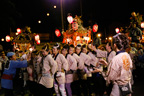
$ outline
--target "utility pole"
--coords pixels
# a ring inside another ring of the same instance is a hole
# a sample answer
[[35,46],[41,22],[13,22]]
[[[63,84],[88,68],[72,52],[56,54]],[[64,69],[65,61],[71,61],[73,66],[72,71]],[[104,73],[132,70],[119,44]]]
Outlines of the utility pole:
[[80,0],[80,12],[81,10],[80,14],[81,12],[81,18],[82,16],[82,0]]
[[62,27],[62,31],[64,31],[64,23],[63,19],[64,21],[63,14],[63,0],[60,0],[61,10],[61,17]]

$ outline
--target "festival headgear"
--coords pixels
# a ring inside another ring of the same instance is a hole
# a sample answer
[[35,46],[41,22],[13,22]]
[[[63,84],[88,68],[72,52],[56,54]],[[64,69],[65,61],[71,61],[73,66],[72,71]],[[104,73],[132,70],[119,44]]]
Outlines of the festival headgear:
[[129,42],[127,37],[122,33],[118,33],[117,35],[113,36],[113,41],[112,39],[113,43],[117,44],[117,48],[118,46],[120,50],[124,50],[128,47],[129,43],[128,45]]
[[117,34],[112,37],[114,38],[118,38],[116,39],[120,41],[121,44],[122,41],[119,36],[120,35],[122,34],[120,33]]
[[60,46],[57,42],[54,46],[53,44],[53,48],[57,48],[57,50]]
[[41,48],[45,50],[45,51],[49,51],[49,44],[47,42],[44,46],[44,47]]
[[8,57],[15,55],[15,53],[13,52],[8,52],[7,54],[7,58]]

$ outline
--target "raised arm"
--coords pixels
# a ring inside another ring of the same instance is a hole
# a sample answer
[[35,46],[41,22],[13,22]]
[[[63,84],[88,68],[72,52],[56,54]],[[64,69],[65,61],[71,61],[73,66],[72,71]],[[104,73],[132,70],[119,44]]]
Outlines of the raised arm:
[[9,61],[13,64],[12,68],[23,68],[27,67],[28,62],[26,61],[28,60],[24,60],[22,61]]

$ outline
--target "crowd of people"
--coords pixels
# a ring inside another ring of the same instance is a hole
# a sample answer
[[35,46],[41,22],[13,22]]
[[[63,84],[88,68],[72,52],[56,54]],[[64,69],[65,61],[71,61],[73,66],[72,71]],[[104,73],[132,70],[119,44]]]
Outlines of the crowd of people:
[[1,80],[1,90],[0,92],[4,91],[5,96],[12,96],[14,95],[13,91],[17,92],[21,92],[24,90],[29,90],[33,96],[53,96],[54,94],[57,96],[74,96],[72,95],[81,96],[127,96],[131,96],[132,92],[132,86],[136,77],[143,77],[144,75],[137,76],[140,72],[144,72],[144,56],[142,44],[137,44],[129,41],[127,37],[124,34],[120,33],[112,37],[112,42],[107,42],[107,44],[98,46],[92,42],[82,45],[78,44],[77,46],[65,44],[61,46],[57,43],[51,46],[47,43],[39,50],[26,51],[22,51],[8,52],[6,56],[4,51],[1,52],[0,62]]

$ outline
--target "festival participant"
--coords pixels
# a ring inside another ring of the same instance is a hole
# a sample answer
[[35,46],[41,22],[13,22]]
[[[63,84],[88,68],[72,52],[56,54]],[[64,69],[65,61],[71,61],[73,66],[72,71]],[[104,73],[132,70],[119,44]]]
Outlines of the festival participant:
[[27,57],[26,50],[21,52],[22,56],[21,55],[21,60],[27,60]]
[[[93,70],[95,68],[98,66],[98,60],[99,60],[96,56],[96,52],[92,50],[91,49],[91,41],[87,46],[85,45],[82,46],[82,51],[88,55],[88,57],[89,55],[91,59],[90,63],[90,67],[88,68],[90,72],[88,75],[87,73],[87,78],[88,84],[89,94],[92,94],[92,90],[96,87],[94,86],[92,86],[91,83],[96,83],[95,82],[95,78],[96,79],[94,75],[96,75],[91,73]],[[94,85],[95,85],[96,84],[94,84]],[[99,89],[100,89],[100,88],[99,87]]]
[[73,75],[74,79],[73,77],[74,80],[71,85],[72,85],[72,92],[75,94],[77,94],[77,96],[80,96],[80,93],[79,95],[80,91],[79,92],[80,88],[79,85],[80,87],[79,82],[80,84],[78,76],[79,77],[81,77],[81,74],[79,72],[83,70],[84,62],[81,58],[80,60],[80,56],[79,56],[75,53],[75,49],[74,45],[71,44],[69,47],[69,55],[70,53],[72,57],[73,56],[77,62],[77,70],[73,72],[75,73],[73,74],[74,76]]
[[[111,62],[112,59],[116,55],[116,52],[112,50],[111,42],[109,42],[106,44],[106,49],[107,51],[104,51],[99,49],[96,49],[96,46],[94,46],[92,45],[92,50],[94,50],[96,52],[97,56],[99,58],[100,61],[102,57],[103,59],[106,58],[106,60],[108,62],[108,65]],[[103,71],[100,69],[99,71],[100,71],[101,74],[102,74],[102,76],[104,76],[102,77],[103,78],[103,77],[106,78],[106,71],[107,71],[107,66],[102,66],[104,70]],[[110,86],[108,86],[108,88],[106,89],[107,90],[107,92],[105,91],[104,94],[110,94],[111,91],[111,83]],[[105,81],[102,83],[101,84],[104,84]],[[99,93],[99,92],[102,93],[102,92],[100,92],[100,91],[98,92]],[[99,81],[101,82],[102,80]],[[97,89],[100,90],[100,89]],[[97,74],[99,74],[97,73]],[[101,66],[101,65],[100,66]],[[100,84],[100,83],[99,84]],[[105,89],[104,90],[105,90]]]
[[[75,49],[74,45],[70,45],[69,48],[69,54],[70,54],[76,59],[77,63],[77,67],[78,69],[83,70],[84,62],[81,58],[80,60],[80,57],[75,53]],[[75,77],[75,79],[76,79],[76,78]]]
[[13,96],[13,79],[15,76],[16,72],[16,68],[23,68],[27,67],[27,60],[19,61],[16,60],[16,57],[14,52],[8,52],[7,55],[8,59],[9,59],[6,63],[6,64],[1,80],[1,86],[5,91],[5,96]]
[[[114,36],[113,37],[112,44],[113,48],[116,52],[116,56],[113,58],[108,67],[107,78],[107,84],[110,84],[111,81],[113,83],[113,87],[111,93],[111,95],[109,96],[125,96],[129,94],[130,96],[131,90],[131,86],[130,82],[132,73],[131,74],[132,65],[132,61],[128,53],[124,51],[129,47],[129,41],[127,37],[123,34],[119,34],[121,33],[118,34]],[[106,62],[102,60],[103,61],[99,61],[103,64],[108,65],[107,62]]]
[[55,61],[56,61],[58,66],[58,70],[55,75],[55,80],[54,85],[55,91],[57,95],[58,96],[60,96],[59,89],[60,91],[62,96],[68,96],[66,95],[65,84],[65,71],[68,71],[69,66],[68,68],[68,63],[66,59],[63,55],[59,53],[60,51],[60,45],[56,43],[53,47],[52,52],[53,50],[53,57]]
[[[79,86],[82,86],[82,90],[84,94],[84,96],[87,96],[88,95],[88,91],[86,81],[87,83],[86,79],[87,81],[87,73],[89,73],[88,68],[87,70],[87,66],[90,66],[90,62],[91,58],[86,54],[81,51],[81,45],[77,45],[76,48],[76,55],[77,53],[79,57],[80,55],[80,60],[81,58],[84,62],[84,66],[83,64],[82,66],[84,70],[79,70],[78,74],[82,75],[81,76],[80,78],[79,76],[79,82],[80,82]],[[81,94],[79,91],[79,96]]]
[[57,64],[55,60],[54,62],[54,60],[49,52],[49,46],[47,43],[42,49],[42,53],[43,57],[42,60],[42,76],[39,81],[39,83],[43,85],[44,87],[45,85],[45,89],[41,91],[43,92],[43,95],[41,96],[52,96],[52,91],[54,79],[54,75],[57,70]]
[[97,57],[105,57],[107,62],[110,63],[112,59],[116,54],[116,52],[112,50],[111,43],[112,42],[108,42],[106,45],[106,50],[108,51],[104,51],[97,49],[96,48],[96,47],[92,45],[92,50],[93,50],[97,53]]
[[6,55],[5,57],[5,52],[3,51],[1,52],[0,61],[0,76],[2,76],[4,70],[4,66],[5,66],[8,59]]
[[68,62],[69,66],[68,72],[67,70],[66,73],[66,88],[68,96],[72,96],[71,84],[73,81],[73,72],[76,71],[77,67],[77,62],[74,57],[69,54],[68,53],[69,46],[68,45],[64,45],[66,46],[63,46],[62,53],[64,55]]
[[[35,82],[37,82],[39,78],[40,71],[40,67],[43,67],[41,66],[40,66],[42,57],[40,56],[39,51],[36,50],[32,52],[32,56],[31,57],[33,66],[32,64],[32,66],[33,72],[34,70],[33,74],[33,78]],[[41,68],[41,69],[42,69],[43,68]]]
[[98,62],[98,58],[97,57],[96,58],[97,54],[96,52],[92,50],[92,44],[90,42],[87,47],[88,52],[87,53],[91,58],[91,65],[92,67],[96,67]]

